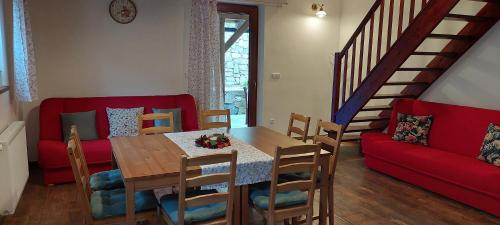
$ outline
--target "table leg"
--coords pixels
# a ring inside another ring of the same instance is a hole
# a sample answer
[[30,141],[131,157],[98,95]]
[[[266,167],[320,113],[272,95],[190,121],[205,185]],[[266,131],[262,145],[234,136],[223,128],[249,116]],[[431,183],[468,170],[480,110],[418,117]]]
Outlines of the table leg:
[[241,223],[241,186],[236,186],[235,189],[234,199],[233,216],[234,225],[240,225]]
[[128,225],[135,225],[135,186],[133,182],[125,182],[126,196],[126,220]]
[[116,164],[116,159],[113,153],[112,154],[112,162],[111,160],[112,169],[118,169],[117,162]]
[[241,187],[241,216],[242,220],[241,225],[248,225],[249,223],[249,213],[250,215],[249,200],[248,198],[249,194],[249,186],[247,185],[245,185]]
[[324,225],[326,224],[327,208],[327,202],[329,178],[329,170],[328,172],[329,164],[329,157],[322,157],[321,164],[321,173],[320,192],[319,221],[319,225]]

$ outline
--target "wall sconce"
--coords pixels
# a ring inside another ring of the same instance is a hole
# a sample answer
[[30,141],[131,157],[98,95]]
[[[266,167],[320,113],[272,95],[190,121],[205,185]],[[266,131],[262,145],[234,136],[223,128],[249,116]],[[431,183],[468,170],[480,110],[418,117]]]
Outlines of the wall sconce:
[[322,18],[326,16],[327,14],[325,10],[324,9],[324,4],[320,4],[314,3],[312,6],[312,10],[316,12],[316,16],[320,18]]

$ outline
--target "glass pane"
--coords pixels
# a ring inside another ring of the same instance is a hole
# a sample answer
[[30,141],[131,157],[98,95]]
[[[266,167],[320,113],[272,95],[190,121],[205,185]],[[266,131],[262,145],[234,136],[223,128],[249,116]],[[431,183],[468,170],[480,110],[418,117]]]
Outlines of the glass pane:
[[[224,38],[226,45],[230,46],[225,53],[224,75],[225,95],[225,108],[231,110],[231,117],[232,127],[247,127],[247,113],[249,70],[249,35],[248,24],[246,24],[247,18],[226,18],[224,22]],[[240,33],[237,31],[241,29]]]

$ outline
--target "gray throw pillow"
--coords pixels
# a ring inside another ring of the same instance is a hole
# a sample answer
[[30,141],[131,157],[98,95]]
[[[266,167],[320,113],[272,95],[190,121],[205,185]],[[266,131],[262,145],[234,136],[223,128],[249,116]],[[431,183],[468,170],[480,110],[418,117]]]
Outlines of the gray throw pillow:
[[[153,112],[156,113],[168,113],[172,112],[173,113],[174,127],[174,132],[182,132],[182,125],[181,108],[163,109],[161,109],[153,108]],[[155,126],[170,126],[170,121],[165,119],[166,120],[155,120],[154,123]]]
[[61,113],[63,135],[65,143],[69,141],[71,129],[71,126],[75,125],[77,127],[79,135],[81,140],[94,140],[98,139],[98,135],[96,127],[96,110],[92,111],[86,112],[64,113]]
[[117,109],[111,108],[106,108],[109,123],[110,133],[109,137],[126,136],[138,136],[138,116],[143,114],[144,108],[140,107],[141,108],[126,108],[122,109],[118,108]]

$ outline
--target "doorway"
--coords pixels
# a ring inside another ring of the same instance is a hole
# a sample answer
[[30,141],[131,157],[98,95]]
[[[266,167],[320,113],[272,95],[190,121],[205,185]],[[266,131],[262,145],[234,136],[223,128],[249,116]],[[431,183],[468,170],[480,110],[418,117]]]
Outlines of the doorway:
[[224,108],[231,110],[231,126],[235,128],[239,127],[256,126],[257,89],[258,37],[258,8],[253,6],[219,3],[218,8],[220,20],[221,59],[221,71],[223,79],[224,103]]

